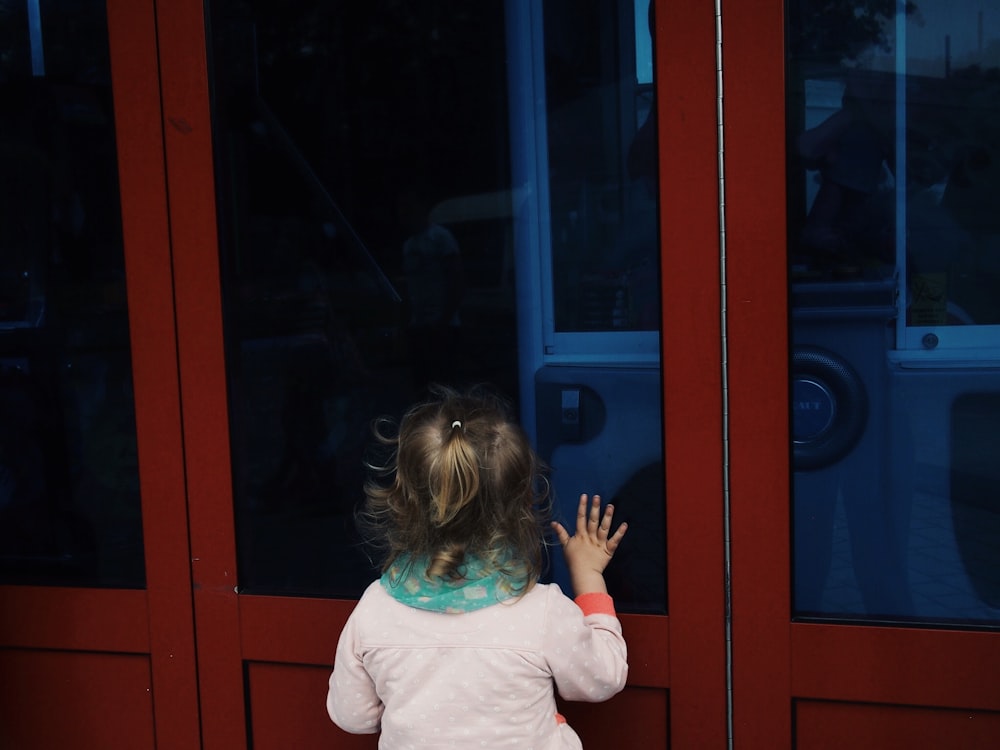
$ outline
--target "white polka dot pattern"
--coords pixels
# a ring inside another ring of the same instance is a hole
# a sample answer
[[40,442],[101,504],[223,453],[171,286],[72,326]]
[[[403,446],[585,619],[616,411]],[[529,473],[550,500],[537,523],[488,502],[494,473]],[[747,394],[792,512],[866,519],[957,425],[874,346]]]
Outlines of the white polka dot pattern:
[[326,702],[330,718],[349,733],[381,733],[379,748],[418,749],[472,747],[541,750],[582,747],[578,737],[568,725],[556,723],[555,690],[565,699],[595,702],[609,699],[624,687],[627,675],[627,653],[618,618],[609,614],[586,614],[554,585],[539,584],[521,598],[460,615],[414,609],[392,599],[376,581],[362,596],[341,635]]

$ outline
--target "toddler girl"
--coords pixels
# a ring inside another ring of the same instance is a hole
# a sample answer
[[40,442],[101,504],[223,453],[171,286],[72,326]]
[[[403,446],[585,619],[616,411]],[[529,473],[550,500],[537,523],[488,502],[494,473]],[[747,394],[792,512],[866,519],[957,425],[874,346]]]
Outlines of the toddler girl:
[[382,577],[365,591],[341,633],[327,699],[327,711],[335,723],[350,733],[381,733],[379,748],[518,747],[524,749],[581,748],[579,737],[556,711],[555,690],[566,700],[604,701],[622,690],[627,678],[626,644],[602,575],[626,531],[626,523],[611,534],[612,506],[601,512],[599,496],[580,496],[574,537],[560,523],[551,524],[564,550],[576,599],[571,601],[555,584],[538,583],[543,563],[545,486],[535,454],[499,399],[479,392],[463,394],[441,388],[433,401],[415,406],[404,417],[395,436],[386,436],[383,421],[375,429],[380,441],[393,449],[391,460],[366,487],[367,500],[362,520],[386,554]]

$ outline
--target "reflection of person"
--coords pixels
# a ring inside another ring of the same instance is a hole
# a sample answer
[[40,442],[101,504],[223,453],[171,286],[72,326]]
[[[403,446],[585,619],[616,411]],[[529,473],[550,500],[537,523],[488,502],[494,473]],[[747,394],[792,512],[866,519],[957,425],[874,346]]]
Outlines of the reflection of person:
[[[337,493],[330,493],[330,487],[339,487],[337,441],[333,440],[334,426],[327,411],[343,390],[365,380],[370,374],[346,324],[336,312],[328,276],[314,259],[297,256],[290,237],[282,237],[274,244],[278,253],[288,265],[288,272],[272,275],[277,280],[275,288],[257,289],[249,285],[245,288],[247,309],[259,302],[266,293],[278,300],[278,307],[253,311],[246,319],[256,315],[270,326],[270,336],[247,337],[244,356],[255,355],[257,364],[245,368],[257,371],[264,360],[276,364],[278,368],[268,382],[281,387],[270,394],[280,405],[280,429],[272,434],[282,440],[277,467],[259,486],[260,509],[269,511],[296,507],[325,507]],[[246,414],[259,414],[258,408],[269,409],[267,403]]]
[[889,141],[880,128],[881,111],[891,99],[891,92],[879,91],[879,84],[854,76],[848,82],[841,108],[819,124],[801,133],[796,142],[797,150],[806,168],[819,170],[821,180],[819,189],[809,210],[801,236],[802,249],[808,254],[822,258],[842,258],[861,255],[866,250],[874,247],[876,255],[884,254],[879,246],[879,235],[889,236],[885,229],[871,226],[865,211],[871,210],[871,198],[878,192],[883,176],[883,167],[891,158]]
[[642,185],[642,195],[633,195],[630,214],[624,224],[620,243],[628,269],[627,275],[630,310],[628,328],[635,330],[655,330],[659,328],[660,316],[657,197],[658,193],[657,130],[656,104],[654,99],[648,115],[637,131],[628,151],[627,168],[629,177]]
[[833,253],[842,252],[845,239],[838,223],[858,203],[864,200],[877,189],[883,160],[881,149],[872,130],[850,110],[841,109],[819,125],[803,133],[799,139],[799,149],[807,164],[818,166],[822,177],[822,182],[808,216],[803,233],[803,243],[814,249]]
[[[651,98],[651,105],[645,119],[637,130],[628,150],[626,162],[627,173],[631,179],[642,180],[653,197],[657,195],[658,172],[657,167],[657,144],[658,130],[655,97],[654,93]],[[651,45],[655,47],[655,3],[648,2],[647,21]]]
[[545,527],[539,509],[541,479],[535,454],[499,399],[477,391],[464,395],[436,387],[434,400],[414,406],[403,418],[396,437],[378,435],[393,456],[380,481],[368,484],[366,512],[361,516],[387,553],[382,577],[365,591],[341,634],[327,699],[328,714],[339,726],[353,733],[382,733],[381,745],[401,748],[433,737],[435,746],[491,744],[502,736],[506,746],[580,748],[580,739],[556,712],[555,688],[565,700],[604,701],[622,690],[627,676],[626,647],[603,574],[626,531],[624,523],[611,534],[612,507],[600,512],[600,498],[580,497],[575,536],[553,523],[569,566],[576,597],[575,604],[556,585],[539,583]]
[[[631,330],[657,330],[660,324],[659,251],[657,203],[658,197],[658,129],[655,91],[651,91],[648,112],[629,146],[626,159],[626,170],[628,177],[642,186],[641,194],[631,193],[632,199],[629,214],[623,223],[623,230],[620,242],[628,269],[627,277],[630,312],[628,326]],[[655,4],[651,1],[648,5],[647,20],[651,44],[655,46]]]
[[408,340],[415,387],[419,389],[434,381],[445,381],[454,369],[454,360],[457,352],[460,321],[459,310],[463,288],[460,250],[456,239],[448,229],[429,220],[430,207],[425,194],[412,189],[401,193],[398,205],[399,217],[408,235],[403,247],[403,266],[410,309]]

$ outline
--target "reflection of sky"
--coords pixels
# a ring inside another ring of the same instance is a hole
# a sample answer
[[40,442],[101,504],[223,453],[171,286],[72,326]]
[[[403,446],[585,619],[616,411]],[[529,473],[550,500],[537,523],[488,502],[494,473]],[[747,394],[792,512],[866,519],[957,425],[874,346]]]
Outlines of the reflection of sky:
[[[921,75],[943,76],[945,72],[946,38],[950,40],[950,68],[954,70],[972,65],[988,68],[1000,66],[1000,8],[985,0],[915,0],[917,11],[907,21],[907,46],[908,72]],[[894,70],[893,52],[875,54],[871,67],[884,70]],[[887,30],[890,40],[895,36],[891,22]]]
[[641,84],[651,83],[653,79],[652,60],[652,44],[648,18],[648,12],[649,2],[636,1],[634,5],[635,31],[636,59],[636,68],[637,82]]
[[[1000,12],[996,6],[982,0],[917,0],[919,20],[908,22],[908,51],[911,58],[940,59],[944,57],[946,36],[950,37],[951,52],[953,67],[978,64],[988,67],[999,64],[996,46],[1000,39],[1000,29],[998,23]],[[991,61],[980,59],[980,45],[979,30],[980,16],[982,20],[982,52],[986,53],[992,42],[994,47]]]

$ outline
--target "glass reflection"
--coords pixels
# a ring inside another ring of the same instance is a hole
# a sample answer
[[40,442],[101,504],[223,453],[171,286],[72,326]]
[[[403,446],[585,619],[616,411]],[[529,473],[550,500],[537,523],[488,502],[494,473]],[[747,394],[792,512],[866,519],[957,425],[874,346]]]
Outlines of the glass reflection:
[[30,0],[0,6],[0,265],[0,580],[9,583],[137,587],[145,585],[128,327],[106,25],[103,3],[43,5]]
[[[596,3],[575,11],[592,14],[592,18],[566,24],[570,4],[547,2],[544,13],[550,208],[552,216],[552,266],[555,331],[657,331],[659,326],[657,218],[656,211],[657,181],[656,125],[652,80],[639,81],[651,72],[652,4],[647,13],[622,17],[614,3]],[[625,24],[632,25],[636,32],[626,35],[614,33]],[[637,67],[624,77],[619,59]]]
[[871,0],[843,4],[843,15],[823,13],[809,0],[789,4],[789,220],[794,497],[794,609],[801,615],[994,624],[999,618],[1000,474],[985,456],[998,454],[1000,371],[1000,269],[995,260],[1000,227],[994,202],[1000,187],[997,111],[1000,101],[1000,21],[978,3],[923,0],[903,6]]
[[[485,382],[514,399],[527,432],[559,473],[553,482],[574,507],[580,491],[642,495],[629,503],[659,538],[645,547],[656,580],[623,595],[636,608],[663,610],[662,476],[659,395],[655,180],[628,175],[628,148],[651,110],[651,54],[646,4],[627,2],[399,2],[279,4],[216,0],[210,5],[215,135],[241,587],[252,592],[357,596],[375,575],[354,527],[353,512],[361,496],[371,419],[382,414],[397,416],[435,381],[457,386]],[[559,383],[546,368],[546,348],[563,328],[596,335],[581,366],[559,370],[571,380]],[[617,337],[639,331],[652,341],[637,376]],[[615,461],[631,444],[610,434],[626,412],[643,425],[629,434],[642,447]],[[569,392],[583,393],[576,431],[563,432],[563,400]],[[620,443],[595,476],[590,454],[608,443]],[[655,166],[648,149],[637,157],[646,173]],[[567,134],[588,139],[570,149]],[[661,470],[633,475],[656,461]]]

